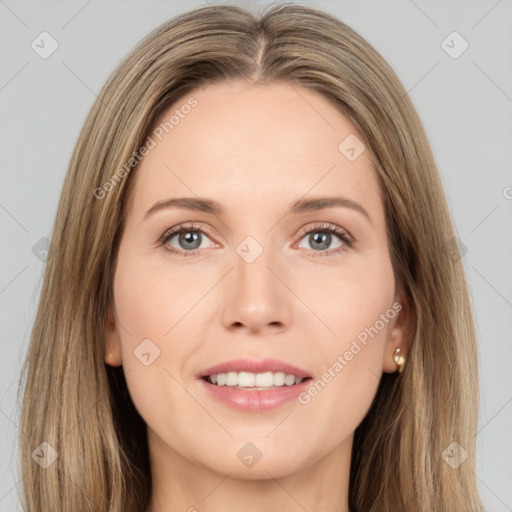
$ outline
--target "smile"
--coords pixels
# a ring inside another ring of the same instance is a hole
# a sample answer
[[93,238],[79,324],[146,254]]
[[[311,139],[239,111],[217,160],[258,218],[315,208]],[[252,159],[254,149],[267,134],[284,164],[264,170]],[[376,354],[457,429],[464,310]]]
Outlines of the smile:
[[237,359],[213,366],[197,375],[200,384],[207,394],[216,401],[235,409],[248,412],[261,412],[276,408],[294,399],[307,388],[312,378],[308,372],[298,367],[285,362],[273,359],[266,359],[257,361],[246,359]]
[[304,379],[291,374],[287,374],[283,372],[273,372],[269,371],[261,373],[254,373],[242,371],[241,372],[231,371],[231,372],[215,374],[205,377],[209,383],[219,386],[224,386],[233,387],[238,389],[257,390],[263,390],[286,386],[290,386],[301,383]]

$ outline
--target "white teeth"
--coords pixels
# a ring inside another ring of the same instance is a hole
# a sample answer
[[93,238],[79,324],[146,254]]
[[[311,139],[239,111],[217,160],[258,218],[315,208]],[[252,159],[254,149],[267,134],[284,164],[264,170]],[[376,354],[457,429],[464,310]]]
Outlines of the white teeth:
[[283,372],[278,372],[274,373],[274,385],[277,386],[282,386],[285,384],[286,374]]
[[255,374],[248,372],[237,372],[231,371],[231,372],[215,374],[208,377],[208,381],[219,386],[225,386],[242,388],[265,389],[276,387],[289,386],[300,383],[304,380],[291,374],[286,374],[283,372],[267,372]]
[[255,387],[269,387],[273,386],[274,383],[273,374],[272,372],[266,372],[264,373],[260,373],[255,375]]
[[238,380],[237,382],[239,387],[254,387],[255,383],[255,374],[247,372],[240,372],[238,375]]
[[226,383],[225,381],[226,386],[234,386],[238,384],[238,376],[237,372],[228,372],[226,375]]
[[295,377],[292,375],[286,375],[285,380],[285,384],[288,386],[293,385],[295,382]]

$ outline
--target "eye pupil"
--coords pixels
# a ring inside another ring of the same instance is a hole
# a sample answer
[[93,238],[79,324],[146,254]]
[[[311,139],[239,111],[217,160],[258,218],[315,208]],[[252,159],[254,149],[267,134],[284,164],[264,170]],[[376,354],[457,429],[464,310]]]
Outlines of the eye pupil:
[[315,248],[318,249],[327,249],[330,244],[331,238],[331,234],[326,232],[317,232],[311,235],[310,234],[310,239],[312,247],[314,248],[314,244],[311,242],[317,243],[319,243],[323,246]]
[[[191,249],[197,249],[200,245],[200,233],[193,231],[187,231],[179,234],[179,242],[184,248]],[[187,244],[192,244],[193,246],[191,247]],[[199,244],[196,243],[199,241]]]

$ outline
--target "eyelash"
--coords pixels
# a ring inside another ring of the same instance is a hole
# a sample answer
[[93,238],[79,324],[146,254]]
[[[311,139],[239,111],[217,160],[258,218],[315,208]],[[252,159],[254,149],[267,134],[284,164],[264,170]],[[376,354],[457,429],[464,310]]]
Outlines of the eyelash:
[[[301,231],[300,240],[310,233],[317,232],[326,232],[337,235],[342,241],[343,245],[337,248],[324,251],[313,251],[313,257],[320,256],[329,256],[335,253],[343,252],[348,248],[352,248],[356,240],[345,230],[333,224],[327,223],[321,223],[311,227],[305,231]],[[188,225],[180,224],[172,228],[164,233],[159,242],[164,248],[172,254],[183,256],[193,256],[197,254],[197,251],[181,251],[171,247],[166,243],[177,234],[185,232],[200,232],[210,237],[212,237],[206,228],[195,225],[193,223]]]

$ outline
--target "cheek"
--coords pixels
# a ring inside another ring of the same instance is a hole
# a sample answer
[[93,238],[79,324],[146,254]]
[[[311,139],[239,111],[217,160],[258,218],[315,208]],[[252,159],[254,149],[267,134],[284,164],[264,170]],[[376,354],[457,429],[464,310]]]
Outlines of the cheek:
[[329,328],[322,331],[326,333],[317,342],[315,348],[315,356],[320,363],[320,373],[315,382],[302,397],[301,402],[308,407],[332,411],[329,420],[332,426],[336,425],[347,433],[353,431],[364,417],[372,402],[380,381],[387,338],[396,314],[393,304],[395,283],[390,262],[384,258],[372,266],[329,279],[319,278],[316,282],[318,286],[310,289],[308,295],[311,304],[315,304],[315,310]]
[[[137,344],[147,338],[151,339],[162,351],[175,334],[177,325],[188,318],[187,312],[191,310],[198,299],[204,291],[204,284],[197,280],[186,279],[179,267],[174,268],[170,265],[162,264],[162,260],[154,261],[148,257],[146,262],[142,256],[130,256],[127,248],[124,254],[120,255],[114,278],[114,290],[116,309],[119,319],[124,325],[119,327],[122,338],[123,351],[133,351]],[[187,339],[182,339],[179,346],[186,345]]]
[[184,287],[179,281],[177,273],[164,272],[162,268],[153,268],[141,258],[132,257],[128,248],[120,254],[114,278],[114,293],[118,323],[117,330],[120,338],[123,368],[131,397],[140,414],[147,420],[165,409],[172,408],[175,397],[180,395],[178,381],[182,382],[182,361],[186,360],[194,344],[193,338],[185,336],[182,328],[186,325],[187,312],[191,307],[192,298],[197,301],[198,293],[191,287]]
[[[351,341],[357,338],[363,342],[370,328],[374,334],[370,339],[382,340],[387,332],[389,321],[394,317],[392,307],[395,289],[393,271],[390,261],[383,255],[381,259],[376,259],[370,264],[348,266],[342,269],[323,273],[319,272],[314,278],[310,275],[310,282],[314,282],[314,286],[309,285],[305,282],[301,284],[303,301],[312,305],[311,309],[324,323],[329,329],[323,337],[327,346],[331,346],[339,350],[347,349]],[[372,328],[377,323],[378,337]],[[384,314],[384,323],[380,320]],[[368,349],[372,349],[368,343]]]

